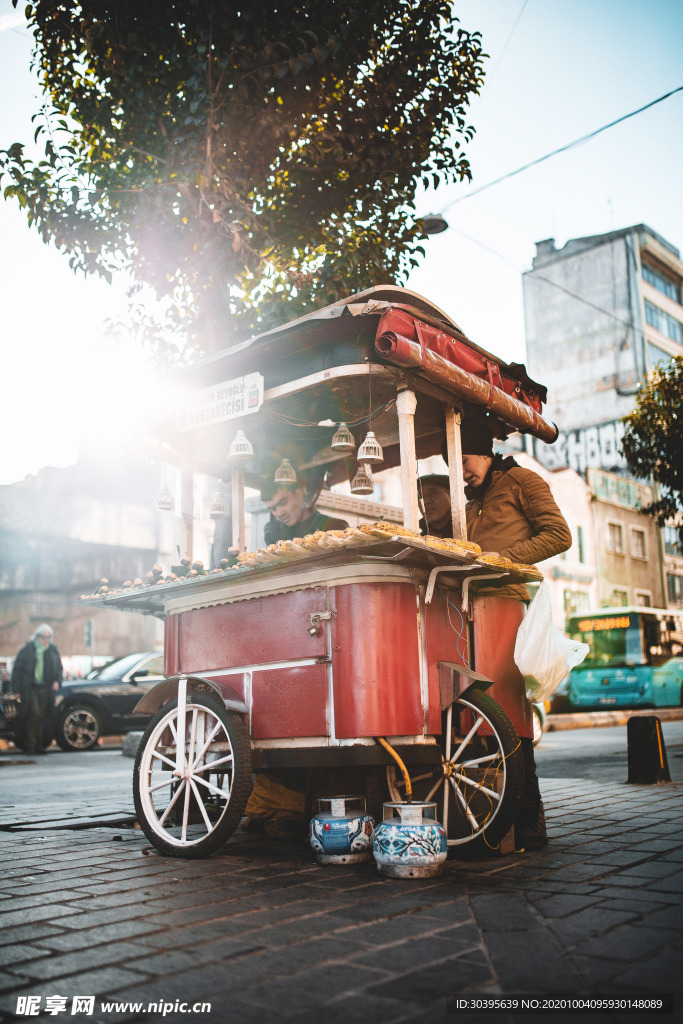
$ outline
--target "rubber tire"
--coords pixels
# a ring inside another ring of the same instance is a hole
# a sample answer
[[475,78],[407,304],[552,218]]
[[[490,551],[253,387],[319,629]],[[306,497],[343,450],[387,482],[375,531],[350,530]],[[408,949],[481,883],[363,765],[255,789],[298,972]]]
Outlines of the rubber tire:
[[510,718],[500,705],[483,690],[473,687],[462,695],[459,701],[467,701],[480,710],[490,719],[500,739],[506,759],[507,774],[505,792],[499,809],[490,825],[484,829],[484,834],[479,834],[471,840],[450,848],[455,851],[466,849],[468,855],[491,854],[491,847],[496,847],[514,825],[520,808],[523,793],[525,776],[524,759],[519,738]]
[[140,792],[140,777],[143,757],[150,739],[156,727],[178,704],[177,698],[161,706],[149,723],[140,742],[135,760],[133,776],[133,796],[138,823],[153,846],[164,856],[188,859],[197,859],[212,855],[222,848],[240,823],[252,788],[251,748],[247,732],[240,716],[233,711],[225,708],[220,698],[204,694],[188,694],[187,707],[198,706],[207,708],[219,717],[227,732],[233,748],[234,771],[230,798],[221,818],[211,833],[203,840],[192,846],[180,847],[167,842],[156,833],[146,818]]
[[[65,751],[79,752],[89,750],[96,746],[102,733],[102,722],[99,713],[93,708],[88,705],[76,705],[69,707],[58,716],[55,734],[56,743]],[[78,746],[71,743],[65,734],[64,727],[69,717],[75,714],[84,714],[91,716],[95,724],[96,732],[85,745]]]
[[[504,795],[493,819],[483,830],[470,837],[465,837],[459,842],[451,845],[452,837],[449,831],[449,855],[462,859],[484,855],[490,855],[514,824],[521,804],[525,775],[524,760],[518,735],[509,717],[499,704],[484,691],[476,687],[471,687],[454,702],[453,709],[456,714],[459,705],[469,704],[484,713],[495,729],[500,741],[506,761],[506,778]],[[441,768],[415,766],[408,769],[412,778],[424,774],[428,777],[414,785],[413,799],[424,799],[441,772]],[[443,814],[443,792],[441,788],[431,799],[437,801],[437,815],[440,821]],[[450,793],[449,806],[449,821],[456,803],[454,797]],[[445,757],[445,734],[440,740]]]

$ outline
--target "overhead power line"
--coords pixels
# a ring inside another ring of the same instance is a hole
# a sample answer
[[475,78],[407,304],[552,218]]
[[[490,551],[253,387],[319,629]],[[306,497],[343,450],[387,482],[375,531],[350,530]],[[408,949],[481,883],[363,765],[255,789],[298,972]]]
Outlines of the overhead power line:
[[578,146],[610,128],[644,111],[683,90],[683,86],[679,86],[647,104],[551,152],[528,163],[523,166],[477,188],[463,196],[458,197],[446,205],[441,212],[444,213],[457,204],[471,198],[487,189],[521,173],[526,170],[547,160],[554,156]]

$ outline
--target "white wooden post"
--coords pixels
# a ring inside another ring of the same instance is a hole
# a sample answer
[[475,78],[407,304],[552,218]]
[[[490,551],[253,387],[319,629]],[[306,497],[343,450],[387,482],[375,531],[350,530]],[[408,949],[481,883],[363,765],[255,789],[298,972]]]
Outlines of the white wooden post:
[[193,531],[194,509],[194,474],[184,466],[181,470],[181,511],[184,527],[185,555],[192,563],[193,557]]
[[456,409],[451,408],[446,410],[446,430],[450,485],[452,526],[454,539],[467,541],[467,529],[466,525],[464,483],[462,468],[462,454],[460,430],[461,416]]
[[403,513],[403,524],[407,529],[419,531],[419,513],[417,483],[417,465],[414,426],[414,417],[417,401],[413,391],[406,389],[399,392],[397,396],[397,408],[399,427]]
[[244,475],[244,470],[241,466],[237,466],[232,469],[231,476],[232,516],[232,545],[242,552],[246,551],[245,520]]

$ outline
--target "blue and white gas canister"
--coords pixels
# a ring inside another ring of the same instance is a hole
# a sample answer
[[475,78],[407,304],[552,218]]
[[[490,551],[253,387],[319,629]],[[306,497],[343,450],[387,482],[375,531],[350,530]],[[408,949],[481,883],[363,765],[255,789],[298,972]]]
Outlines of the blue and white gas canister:
[[436,803],[415,801],[410,803],[384,803],[383,808],[383,821],[376,826],[373,838],[373,853],[379,872],[392,877],[406,878],[435,876],[440,873],[447,856],[447,836],[444,828],[436,819]]
[[349,864],[370,860],[372,855],[372,839],[374,827],[374,819],[367,813],[365,798],[358,796],[342,795],[318,799],[319,811],[310,821],[309,830],[310,843],[319,864]]

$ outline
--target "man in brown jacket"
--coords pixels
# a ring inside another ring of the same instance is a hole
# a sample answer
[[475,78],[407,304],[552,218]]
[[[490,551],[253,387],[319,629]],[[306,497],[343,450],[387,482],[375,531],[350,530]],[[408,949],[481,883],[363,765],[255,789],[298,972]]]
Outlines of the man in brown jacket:
[[[467,419],[462,428],[463,473],[467,486],[465,492],[468,502],[466,509],[468,539],[479,544],[484,552],[497,554],[518,563],[533,564],[568,549],[572,542],[571,533],[545,481],[537,474],[518,465],[514,459],[493,453],[492,435],[485,421]],[[512,584],[491,580],[473,587],[473,614],[475,626],[475,669],[495,681],[488,691],[510,716],[520,738],[525,764],[525,784],[521,807],[515,828],[516,846],[529,849],[539,848],[548,841],[535,763],[531,703],[526,699],[524,680],[514,661],[514,646],[517,632],[530,598],[525,584]]]

